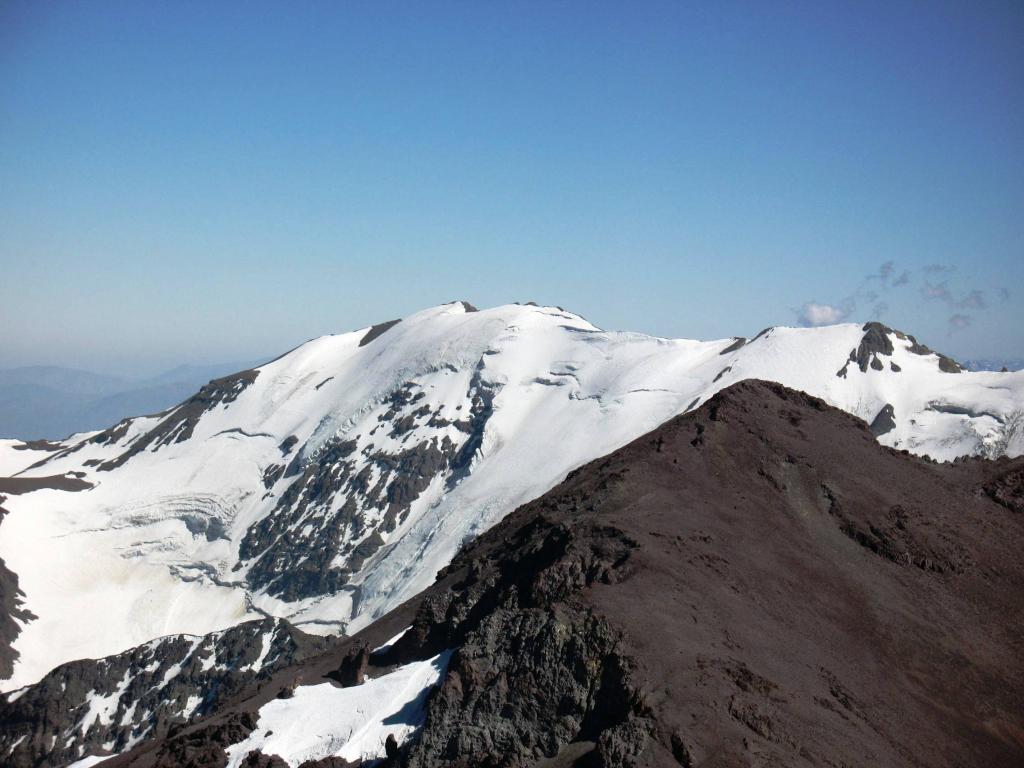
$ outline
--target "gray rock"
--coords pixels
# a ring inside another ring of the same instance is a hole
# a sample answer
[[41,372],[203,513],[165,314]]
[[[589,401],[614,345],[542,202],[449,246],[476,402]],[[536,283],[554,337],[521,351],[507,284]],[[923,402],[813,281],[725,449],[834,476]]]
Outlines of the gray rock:
[[[220,703],[269,678],[274,672],[325,650],[330,640],[309,636],[281,620],[266,619],[242,624],[228,630],[200,637],[180,635],[159,639],[114,656],[70,662],[54,669],[40,681],[12,696],[0,696],[0,753],[11,768],[66,765],[88,754],[120,752],[142,739],[160,738],[174,726],[213,712]],[[89,704],[103,699],[110,713],[109,722],[97,717]]]

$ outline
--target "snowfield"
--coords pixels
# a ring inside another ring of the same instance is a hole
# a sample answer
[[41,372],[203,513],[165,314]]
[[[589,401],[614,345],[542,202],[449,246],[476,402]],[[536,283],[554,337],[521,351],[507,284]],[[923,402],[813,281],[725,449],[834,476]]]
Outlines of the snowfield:
[[211,382],[197,396],[164,414],[131,419],[100,433],[73,437],[57,452],[15,450],[11,441],[0,442],[0,464],[22,479],[78,474],[93,487],[76,492],[48,489],[5,495],[0,556],[19,579],[25,607],[38,617],[23,624],[13,648],[20,654],[5,691],[34,682],[55,665],[76,658],[106,656],[169,633],[203,634],[265,615],[284,617],[309,632],[354,632],[429,585],[464,542],[556,484],[572,469],[621,446],[743,378],[763,378],[802,389],[873,424],[882,444],[938,458],[1024,454],[1024,373],[948,372],[949,364],[901,334],[849,324],[810,329],[772,328],[749,340],[690,341],[600,330],[582,318],[557,308],[511,305],[476,312],[458,302],[419,312],[393,325],[315,339],[260,368]]
[[386,738],[393,735],[399,746],[423,723],[425,700],[431,689],[439,683],[447,667],[451,652],[446,652],[430,659],[401,666],[389,673],[356,686],[342,688],[329,683],[297,687],[292,698],[274,700],[261,707],[256,729],[243,741],[228,747],[228,768],[238,768],[251,751],[278,756],[294,768],[308,761],[336,755],[353,763],[385,757]]
[[0,477],[8,477],[14,475],[36,462],[47,457],[50,452],[37,448],[33,448],[31,444],[27,444],[15,439],[0,439]]

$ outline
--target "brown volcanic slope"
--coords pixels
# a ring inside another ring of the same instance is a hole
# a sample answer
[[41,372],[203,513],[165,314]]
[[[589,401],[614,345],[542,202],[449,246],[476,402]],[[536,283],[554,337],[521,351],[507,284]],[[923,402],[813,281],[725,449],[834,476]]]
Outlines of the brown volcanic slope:
[[[221,712],[108,765],[223,765],[222,744],[235,742],[254,726],[253,710],[295,680],[314,683],[339,663],[358,681],[359,649],[374,645],[412,621],[413,627],[387,656],[370,656],[368,674],[448,648],[456,649],[443,683],[429,698],[426,723],[417,739],[389,762],[405,766],[1024,766],[1024,460],[939,465],[878,446],[864,423],[816,399],[774,384],[748,381],[721,392],[698,411],[675,419],[622,449],[573,472],[559,487],[518,510],[466,548],[431,589],[317,661],[281,673],[270,685]],[[253,756],[252,765],[281,765],[273,759]]]

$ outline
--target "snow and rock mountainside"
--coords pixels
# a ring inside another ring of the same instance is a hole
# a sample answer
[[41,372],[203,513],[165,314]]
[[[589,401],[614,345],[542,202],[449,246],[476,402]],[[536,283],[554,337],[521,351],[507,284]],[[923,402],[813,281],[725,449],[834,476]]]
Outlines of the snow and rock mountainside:
[[944,459],[965,455],[1018,455],[1024,451],[1024,374],[969,373],[902,334],[875,324],[806,329],[770,328],[750,340],[688,341],[602,331],[578,316],[552,307],[509,305],[480,312],[459,301],[361,331],[312,340],[266,365],[212,381],[180,406],[161,414],[126,420],[107,430],[48,445],[0,444],[0,463],[15,477],[0,481],[6,515],[0,528],[0,556],[18,584],[6,614],[14,666],[8,690],[37,680],[56,665],[77,658],[107,656],[166,634],[203,634],[262,616],[285,617],[308,632],[352,633],[424,588],[464,543],[492,526],[511,510],[562,481],[568,471],[633,439],[734,382],[753,377],[775,380],[811,393],[868,421],[882,443]]
[[171,726],[206,715],[248,687],[269,679],[274,673],[324,651],[330,644],[330,639],[306,635],[282,620],[262,619],[201,637],[182,635],[163,637],[115,656],[94,660],[79,660],[59,666],[35,684],[0,697],[0,762],[12,768],[27,768],[40,765],[66,765],[89,754],[123,752],[144,740],[163,737]]
[[583,766],[847,766],[1016,768],[1024,763],[1020,624],[1024,615],[1024,459],[938,463],[879,446],[864,423],[814,398],[772,383],[749,381],[732,386],[698,409],[571,473],[565,481],[468,544],[425,592],[319,658],[295,665],[219,712],[104,763],[104,768],[170,768],[229,765],[336,768],[358,764],[408,768]]

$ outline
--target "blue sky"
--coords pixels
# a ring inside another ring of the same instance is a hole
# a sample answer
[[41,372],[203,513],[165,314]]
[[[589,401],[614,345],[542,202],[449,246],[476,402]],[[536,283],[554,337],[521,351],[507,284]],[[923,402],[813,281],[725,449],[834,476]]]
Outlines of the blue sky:
[[1019,3],[249,3],[7,3],[0,10],[0,367],[47,363],[129,372],[278,353],[309,337],[358,327],[455,298],[485,306],[517,300],[561,304],[604,327],[699,338],[752,335],[766,325],[878,317],[955,356],[1024,356],[1024,7]]

